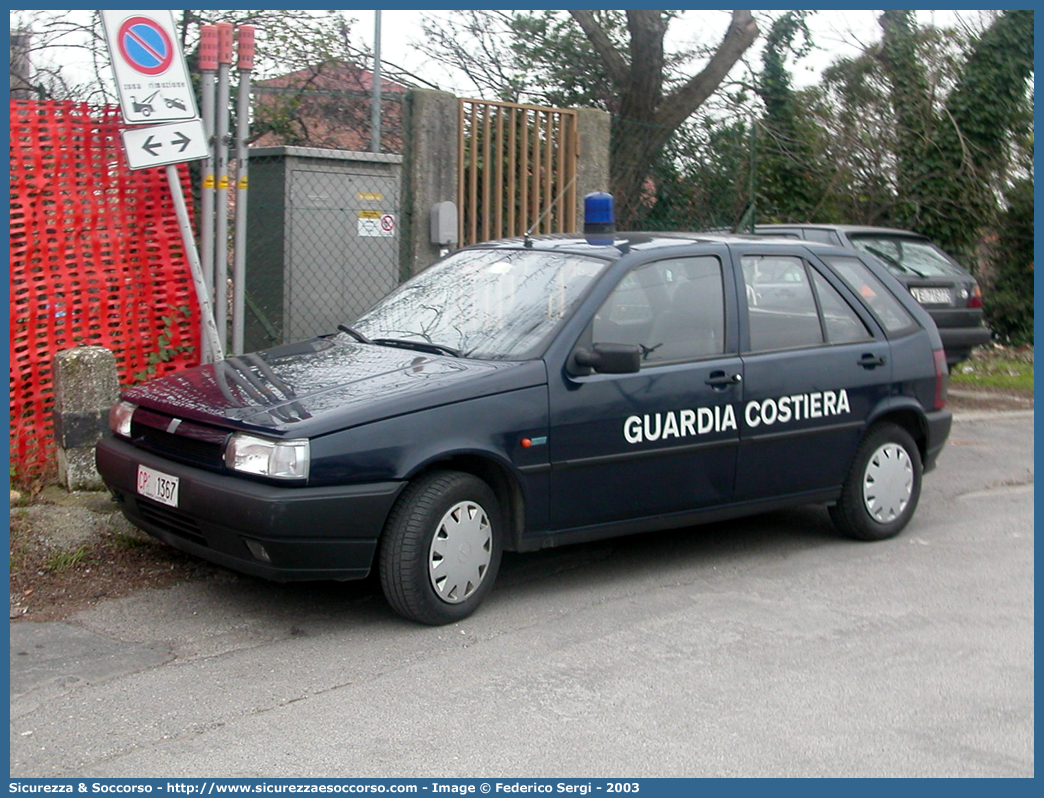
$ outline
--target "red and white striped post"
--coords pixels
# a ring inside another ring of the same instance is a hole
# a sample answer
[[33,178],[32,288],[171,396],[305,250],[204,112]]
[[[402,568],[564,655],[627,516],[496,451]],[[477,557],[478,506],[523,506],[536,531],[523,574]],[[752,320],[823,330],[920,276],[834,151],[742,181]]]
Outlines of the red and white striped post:
[[214,266],[215,288],[214,295],[215,315],[221,346],[225,349],[227,342],[228,308],[228,200],[229,107],[230,99],[229,76],[232,59],[234,27],[231,23],[218,23],[216,27],[218,32],[218,77],[216,107],[215,141],[216,163]]
[[247,140],[249,132],[250,84],[254,56],[255,28],[251,24],[238,27],[238,61],[239,83],[237,109],[236,156],[237,164],[234,245],[232,327],[232,353],[242,354],[244,350],[245,308],[245,274],[246,224],[248,180],[248,156]]
[[214,136],[215,98],[218,46],[216,25],[202,25],[200,33],[199,65],[201,72],[201,114],[208,145],[209,156],[203,161],[200,200],[201,213],[200,226],[200,247],[202,270],[209,295],[213,297],[214,275],[214,219],[215,159]]

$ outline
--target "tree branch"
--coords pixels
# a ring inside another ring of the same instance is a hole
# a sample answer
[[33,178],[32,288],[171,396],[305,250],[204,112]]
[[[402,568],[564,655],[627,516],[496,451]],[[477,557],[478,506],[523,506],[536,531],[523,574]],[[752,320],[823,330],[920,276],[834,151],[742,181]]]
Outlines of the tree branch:
[[663,40],[667,29],[667,22],[661,10],[629,10],[626,12],[630,39],[631,68],[629,81],[626,89],[633,107],[654,111],[662,96],[664,64]]
[[605,66],[610,77],[621,89],[626,87],[629,77],[629,67],[602,27],[597,23],[592,12],[588,10],[570,10],[569,13],[581,28]]
[[731,69],[758,36],[757,25],[749,10],[733,10],[732,20],[720,46],[703,70],[663,100],[656,124],[672,128],[678,126],[700,106],[718,87]]

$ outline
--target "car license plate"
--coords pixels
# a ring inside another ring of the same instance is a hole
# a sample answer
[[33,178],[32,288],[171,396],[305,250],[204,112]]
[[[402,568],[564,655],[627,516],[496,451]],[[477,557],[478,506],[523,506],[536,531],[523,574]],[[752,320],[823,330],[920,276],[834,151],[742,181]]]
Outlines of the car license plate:
[[139,464],[137,476],[137,489],[139,494],[153,500],[172,507],[178,507],[178,500],[179,478],[169,475]]
[[928,288],[914,287],[910,289],[912,294],[917,301],[923,305],[932,304],[944,304],[948,305],[952,303],[950,290],[946,288]]

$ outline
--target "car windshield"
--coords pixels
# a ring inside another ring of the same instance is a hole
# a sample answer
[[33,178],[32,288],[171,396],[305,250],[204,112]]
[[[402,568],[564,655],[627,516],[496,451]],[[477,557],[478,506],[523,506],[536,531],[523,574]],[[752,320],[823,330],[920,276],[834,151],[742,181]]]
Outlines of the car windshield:
[[408,281],[364,314],[352,325],[352,329],[377,344],[394,345],[416,344],[479,359],[525,359],[541,355],[557,326],[567,317],[588,285],[608,266],[608,260],[537,250],[474,249],[457,252]]
[[898,236],[868,235],[852,235],[851,239],[855,247],[861,251],[878,256],[892,271],[924,277],[947,276],[962,276],[965,271],[927,240]]

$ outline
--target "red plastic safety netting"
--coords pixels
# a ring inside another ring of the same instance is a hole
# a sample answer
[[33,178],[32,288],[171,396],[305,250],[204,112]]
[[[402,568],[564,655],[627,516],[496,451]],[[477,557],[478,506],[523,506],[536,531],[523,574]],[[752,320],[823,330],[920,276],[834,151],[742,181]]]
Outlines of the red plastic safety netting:
[[[42,473],[53,463],[55,448],[51,416],[53,397],[51,362],[60,350],[87,345],[105,346],[115,353],[122,385],[179,370],[199,362],[198,306],[164,167],[129,171],[119,134],[122,125],[118,106],[92,107],[80,103],[12,100],[10,122],[10,345],[10,451],[12,465],[22,477]],[[180,167],[182,191],[189,196],[188,170]]]

